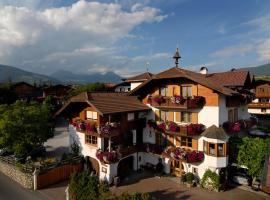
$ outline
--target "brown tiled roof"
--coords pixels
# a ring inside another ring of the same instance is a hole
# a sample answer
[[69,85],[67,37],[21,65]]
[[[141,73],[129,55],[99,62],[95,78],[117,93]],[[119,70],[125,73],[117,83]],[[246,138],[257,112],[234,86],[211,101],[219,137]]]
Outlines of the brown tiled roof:
[[129,93],[131,95],[135,93],[153,80],[165,79],[178,78],[184,78],[188,79],[205,86],[223,94],[226,95],[230,96],[234,94],[236,94],[238,93],[228,88],[224,87],[217,83],[211,80],[206,78],[204,74],[202,74],[187,70],[179,68],[174,67],[169,69],[152,76],[152,78],[146,81],[142,84],[137,87]]
[[207,79],[217,83],[223,86],[244,86],[246,81],[249,77],[250,80],[249,72],[248,71],[240,70],[236,70],[232,71],[224,72],[208,74],[206,76]]
[[107,114],[126,112],[149,110],[150,108],[142,103],[136,96],[128,96],[122,93],[90,93],[85,92],[71,98],[55,115],[59,115],[69,104],[76,102],[80,103],[84,102],[88,103],[88,105],[92,106],[94,109],[102,115]]
[[214,125],[211,126],[204,131],[201,135],[202,136],[213,139],[217,139],[222,140],[228,139],[228,137],[224,129],[220,127],[218,127]]
[[145,81],[149,79],[153,76],[153,74],[148,72],[145,72],[145,73],[137,75],[133,77],[131,77],[125,80],[125,82],[130,82],[141,81]]

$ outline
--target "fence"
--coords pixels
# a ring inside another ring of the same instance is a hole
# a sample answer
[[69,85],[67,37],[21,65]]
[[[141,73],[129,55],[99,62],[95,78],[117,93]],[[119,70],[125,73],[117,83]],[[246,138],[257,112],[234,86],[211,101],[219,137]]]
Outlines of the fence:
[[59,166],[55,168],[51,169],[46,172],[42,174],[38,174],[36,180],[37,181],[36,186],[37,188],[35,189],[40,189],[56,183],[63,181],[68,180],[71,174],[74,172],[83,170],[83,166],[80,162],[79,164],[70,164]]

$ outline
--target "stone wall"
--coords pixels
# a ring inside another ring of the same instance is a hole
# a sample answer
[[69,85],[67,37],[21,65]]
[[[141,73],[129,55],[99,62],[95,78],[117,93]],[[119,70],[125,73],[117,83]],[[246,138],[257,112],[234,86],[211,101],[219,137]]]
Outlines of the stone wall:
[[12,179],[20,184],[24,187],[28,189],[33,189],[33,178],[32,174],[30,174],[24,173],[17,169],[16,168],[15,166],[8,164],[2,161],[0,161],[0,171],[4,174],[8,176]]

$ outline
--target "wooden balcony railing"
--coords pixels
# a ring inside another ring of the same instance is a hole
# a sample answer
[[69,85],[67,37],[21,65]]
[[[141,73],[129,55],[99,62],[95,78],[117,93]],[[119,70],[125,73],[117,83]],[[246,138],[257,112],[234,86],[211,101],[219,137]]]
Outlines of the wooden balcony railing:
[[265,103],[259,102],[261,103],[252,103],[248,104],[248,108],[270,108],[270,103]]
[[[180,96],[174,97],[170,97],[156,96],[154,97],[149,97],[148,100],[151,106],[159,108],[177,108],[188,109],[197,108],[201,108],[203,107],[205,102],[205,98],[200,96],[195,96],[192,98],[184,98]],[[177,100],[175,99],[178,98]]]
[[255,96],[258,98],[265,98],[263,97],[268,98],[266,97],[270,98],[270,91],[263,92],[257,91],[256,90]]

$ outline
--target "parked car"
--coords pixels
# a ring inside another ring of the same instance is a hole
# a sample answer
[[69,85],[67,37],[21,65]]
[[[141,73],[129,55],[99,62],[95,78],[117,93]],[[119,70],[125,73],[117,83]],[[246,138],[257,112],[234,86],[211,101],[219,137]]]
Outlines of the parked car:
[[250,178],[251,177],[249,177],[244,174],[238,173],[239,174],[235,174],[232,178],[232,181],[240,185],[242,185],[249,186],[251,181]]
[[31,156],[31,158],[36,159],[34,158],[41,157],[42,157],[46,155],[46,148],[43,146],[39,146],[37,147],[31,151],[29,152],[28,156]]

